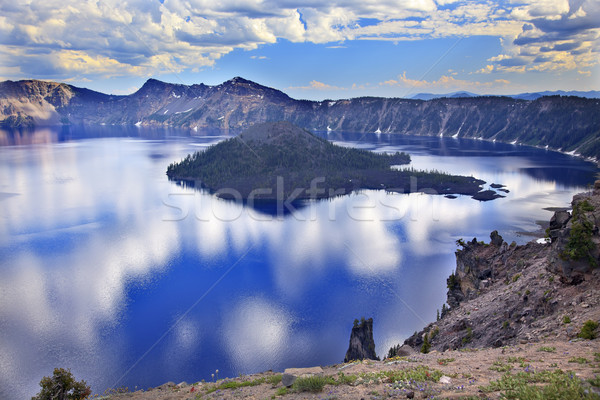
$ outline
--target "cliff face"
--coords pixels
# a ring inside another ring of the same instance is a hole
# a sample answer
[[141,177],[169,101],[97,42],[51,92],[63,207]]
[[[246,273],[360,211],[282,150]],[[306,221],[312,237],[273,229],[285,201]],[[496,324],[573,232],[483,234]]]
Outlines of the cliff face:
[[597,182],[594,192],[576,195],[573,200],[571,213],[564,211],[556,212],[551,221],[548,232],[552,242],[543,244],[532,242],[522,246],[508,245],[496,231],[492,232],[490,244],[474,240],[468,242],[458,241],[462,248],[456,252],[456,271],[448,279],[447,303],[451,308],[440,319],[406,340],[405,344],[419,350],[427,333],[432,350],[458,349],[464,347],[496,347],[546,339],[573,339],[586,320],[600,321],[600,238],[598,224],[600,220],[600,182]]
[[370,359],[375,360],[379,360],[375,352],[375,344],[373,338],[373,318],[366,320],[362,319],[362,322],[355,321],[351,334],[349,346],[344,361],[345,362],[356,360]]
[[500,97],[443,98],[426,101],[406,99],[367,97],[323,102],[295,100],[280,91],[240,78],[235,78],[216,86],[170,84],[151,79],[137,92],[127,96],[112,96],[63,84],[37,81],[0,82],[0,125],[12,126],[72,124],[120,124],[159,125],[189,128],[243,129],[256,123],[285,120],[308,130],[339,130],[355,132],[376,132],[402,134],[478,138],[543,146],[564,151],[574,151],[584,156],[600,158],[600,100],[571,97],[549,96],[531,101]]

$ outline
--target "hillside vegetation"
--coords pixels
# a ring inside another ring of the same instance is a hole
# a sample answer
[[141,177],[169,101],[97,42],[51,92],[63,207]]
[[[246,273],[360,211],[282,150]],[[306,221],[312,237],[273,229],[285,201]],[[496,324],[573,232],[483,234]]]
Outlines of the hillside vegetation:
[[180,162],[171,164],[166,171],[170,179],[190,182],[215,192],[222,197],[234,197],[238,194],[243,198],[284,200],[288,199],[323,198],[346,194],[359,189],[383,189],[400,192],[409,192],[424,188],[444,193],[476,194],[484,182],[471,177],[463,177],[434,172],[423,172],[408,170],[401,171],[390,169],[392,165],[408,164],[411,159],[406,153],[380,154],[358,149],[347,148],[335,145],[287,122],[256,124],[237,137],[230,139],[188,156]]

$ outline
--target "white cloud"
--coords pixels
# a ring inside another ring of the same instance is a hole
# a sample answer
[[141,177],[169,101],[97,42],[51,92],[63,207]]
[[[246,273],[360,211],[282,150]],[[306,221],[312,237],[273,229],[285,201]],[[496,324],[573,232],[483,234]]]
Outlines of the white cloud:
[[475,90],[483,88],[487,89],[492,88],[498,88],[507,86],[510,82],[504,79],[498,79],[487,82],[469,81],[455,78],[452,76],[442,75],[439,79],[431,81],[412,79],[407,77],[405,72],[396,79],[389,80],[379,84],[383,86],[390,86],[408,88],[431,89],[443,89],[448,90],[452,89],[457,90]]
[[[3,45],[0,75],[17,77],[62,78],[102,77],[128,75],[145,76],[213,66],[218,59],[237,48],[249,50],[284,39],[292,42],[339,43],[350,40],[415,40],[473,35],[496,36],[504,39],[504,55],[515,57],[523,47],[533,42],[539,43],[538,54],[542,46],[550,47],[562,40],[573,39],[596,49],[600,32],[600,5],[594,0],[579,1],[571,7],[567,0],[522,0],[505,3],[485,1],[475,3],[462,0],[411,0],[400,3],[391,0],[307,1],[301,5],[291,0],[226,0],[218,2],[203,0],[168,0],[163,2],[138,0],[123,2],[115,0],[81,2],[73,0],[33,0],[26,4],[0,4],[0,35]],[[572,55],[572,61],[555,63],[555,69],[570,69],[585,59],[594,66],[598,60],[566,50],[559,50]],[[511,65],[496,65],[494,71],[540,69],[534,57],[528,57],[526,67]]]

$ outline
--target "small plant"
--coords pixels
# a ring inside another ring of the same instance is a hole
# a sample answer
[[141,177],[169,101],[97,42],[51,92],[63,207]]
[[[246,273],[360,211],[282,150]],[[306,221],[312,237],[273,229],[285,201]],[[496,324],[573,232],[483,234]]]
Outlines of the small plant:
[[507,320],[503,322],[502,327],[504,329],[508,329],[510,325],[509,321]]
[[567,361],[570,363],[585,364],[586,364],[590,361],[583,357],[573,357]]
[[597,330],[599,325],[597,321],[589,320],[585,322],[577,336],[581,338],[586,339],[592,340],[596,338],[597,337],[596,330]]
[[346,375],[342,372],[338,372],[338,378],[336,382],[339,385],[345,385],[343,384],[350,385],[351,385],[359,378],[355,375]]
[[543,352],[552,352],[550,353],[556,352],[556,348],[554,347],[543,346],[537,349],[539,350],[536,351]]
[[84,380],[77,382],[73,376],[69,369],[55,368],[52,377],[43,377],[39,384],[42,389],[32,400],[79,400],[87,398],[91,393],[91,389]]
[[510,363],[519,363],[522,365],[528,361],[524,358],[519,356],[519,357],[518,357],[511,356],[507,357],[507,362]]
[[464,345],[471,342],[472,341],[473,333],[472,328],[467,326],[465,338],[464,336],[461,343]]
[[554,276],[550,275],[548,279],[549,283],[552,283],[554,280]]
[[302,377],[298,378],[294,383],[292,387],[296,392],[312,392],[314,393],[321,392],[326,384],[328,383],[328,379],[326,377],[319,375],[314,375],[316,376]]
[[448,277],[447,282],[447,287],[448,289],[452,289],[456,287],[459,284],[458,279],[455,273],[453,273]]
[[272,375],[267,377],[266,380],[269,383],[273,386],[275,386],[279,384],[282,380],[282,375],[280,374],[275,374],[277,375]]
[[439,327],[435,327],[432,331],[430,335],[430,341],[432,341],[439,333]]
[[512,277],[512,281],[513,283],[518,281],[518,279],[522,276],[520,275],[522,274],[518,273],[516,274]]
[[277,396],[283,396],[287,395],[289,391],[287,387],[283,386],[283,387],[278,388],[275,394]]
[[526,290],[525,295],[529,296],[531,294],[530,290]]
[[571,318],[567,315],[566,314],[563,318],[563,324],[567,324],[571,323]]
[[425,334],[423,339],[423,343],[421,349],[421,353],[428,353],[430,350],[431,345],[430,345],[429,341],[428,334]]
[[443,365],[448,365],[450,363],[455,361],[455,358],[440,358],[442,359],[438,359],[438,364]]
[[509,372],[513,367],[499,359],[500,360],[495,361],[491,367],[489,367],[489,370],[491,370],[499,372]]

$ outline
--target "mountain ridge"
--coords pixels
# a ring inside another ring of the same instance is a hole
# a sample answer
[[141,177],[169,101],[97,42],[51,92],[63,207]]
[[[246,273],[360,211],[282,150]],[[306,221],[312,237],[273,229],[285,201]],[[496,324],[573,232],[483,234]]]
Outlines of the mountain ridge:
[[244,129],[255,123],[285,120],[312,131],[343,131],[471,138],[544,147],[600,160],[600,100],[576,97],[548,96],[530,100],[493,96],[436,98],[427,101],[401,98],[363,97],[347,99],[315,101],[293,99],[284,92],[238,77],[214,86],[199,84],[188,85],[167,83],[151,78],[135,93],[124,96],[106,94],[61,83],[29,80],[0,82],[0,126],[11,128],[56,125],[128,125],[181,127],[194,130],[208,128],[231,129]]

